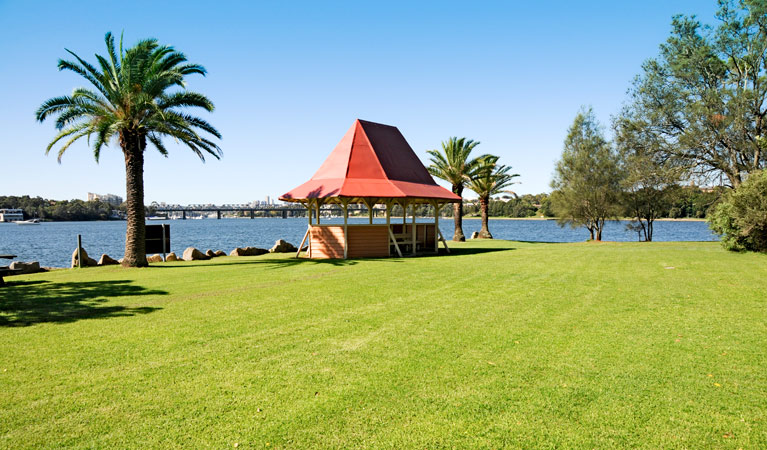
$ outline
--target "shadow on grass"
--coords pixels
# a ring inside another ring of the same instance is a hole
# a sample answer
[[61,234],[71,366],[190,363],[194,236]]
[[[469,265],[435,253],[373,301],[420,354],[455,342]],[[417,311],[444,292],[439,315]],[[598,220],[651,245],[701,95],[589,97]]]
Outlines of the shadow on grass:
[[0,327],[28,326],[40,323],[66,323],[78,320],[129,316],[150,313],[162,308],[148,307],[128,307],[116,305],[108,306],[101,305],[111,298],[117,297],[147,295],[167,295],[167,291],[149,290],[140,286],[133,285],[127,280],[55,283],[46,281],[15,281],[11,279],[4,287],[0,288]]
[[[461,256],[497,252],[502,252],[515,250],[515,248],[468,248],[450,247],[450,253],[445,253],[444,249],[440,249],[439,257]],[[431,256],[438,256],[432,253]]]
[[160,265],[150,265],[150,268],[169,269],[197,268],[202,267],[221,267],[237,265],[262,265],[269,269],[274,269],[291,267],[301,265],[313,265],[336,266],[340,267],[356,265],[361,261],[378,261],[394,263],[401,262],[403,258],[375,258],[339,259],[310,259],[303,256],[298,258],[275,259],[269,258],[259,259],[261,258],[238,261],[223,261],[217,264],[214,261],[198,264]]

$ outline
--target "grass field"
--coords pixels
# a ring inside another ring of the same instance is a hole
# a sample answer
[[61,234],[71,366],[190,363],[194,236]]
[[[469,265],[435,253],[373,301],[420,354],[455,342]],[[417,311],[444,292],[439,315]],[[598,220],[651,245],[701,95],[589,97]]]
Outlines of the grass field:
[[461,244],[452,255],[412,259],[309,261],[274,255],[155,265],[149,269],[127,270],[115,267],[60,271],[7,279],[12,285],[0,289],[0,447],[80,447],[397,448],[490,448],[513,447],[574,448],[644,447],[649,448],[767,448],[767,255],[726,253],[717,243],[670,243],[538,244],[497,241]]

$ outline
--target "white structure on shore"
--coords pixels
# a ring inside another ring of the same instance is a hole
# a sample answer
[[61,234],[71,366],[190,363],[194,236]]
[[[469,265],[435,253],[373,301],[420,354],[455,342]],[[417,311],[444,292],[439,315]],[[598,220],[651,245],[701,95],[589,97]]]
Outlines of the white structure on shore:
[[118,206],[123,203],[123,198],[119,196],[112,194],[97,194],[88,192],[87,197],[87,201],[100,201],[108,203],[114,206]]
[[23,209],[0,209],[0,222],[7,222],[22,221],[24,220],[23,213]]

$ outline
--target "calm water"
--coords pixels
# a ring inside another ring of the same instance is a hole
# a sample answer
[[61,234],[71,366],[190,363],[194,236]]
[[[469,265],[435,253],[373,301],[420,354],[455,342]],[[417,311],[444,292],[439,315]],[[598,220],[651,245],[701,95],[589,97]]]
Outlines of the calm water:
[[[83,235],[83,246],[91,257],[98,259],[103,252],[118,260],[123,255],[126,222],[122,221],[106,222],[49,222],[34,226],[21,226],[11,223],[0,223],[0,254],[16,254],[21,261],[39,261],[43,267],[68,267],[78,234]],[[259,218],[255,219],[220,219],[151,221],[150,224],[170,223],[171,233],[171,250],[180,255],[186,247],[192,246],[204,251],[208,249],[230,252],[233,248],[249,246],[268,248],[281,238],[298,245],[307,228],[307,218],[285,219]],[[490,229],[496,239],[553,242],[578,242],[588,239],[588,233],[584,228],[575,229],[559,227],[553,220],[490,220]],[[654,241],[713,241],[718,239],[708,228],[706,222],[655,222]],[[606,225],[603,239],[615,241],[637,241],[637,233],[625,231],[625,222],[611,222]],[[464,219],[464,231],[467,236],[480,229],[480,219]],[[440,229],[447,240],[452,237],[453,219],[440,219]],[[350,223],[367,223],[367,219],[350,219]],[[342,219],[332,219],[322,223],[341,223]],[[376,223],[385,223],[384,219],[377,219]]]

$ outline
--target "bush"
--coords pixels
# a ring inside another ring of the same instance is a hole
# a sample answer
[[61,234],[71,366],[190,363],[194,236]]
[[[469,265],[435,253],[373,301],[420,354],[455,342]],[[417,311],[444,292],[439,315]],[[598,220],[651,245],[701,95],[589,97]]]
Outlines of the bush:
[[748,178],[737,190],[730,192],[724,200],[714,208],[709,220],[709,225],[715,232],[721,236],[723,246],[728,250],[739,251],[752,251],[767,252],[767,171],[761,171],[750,174]]

